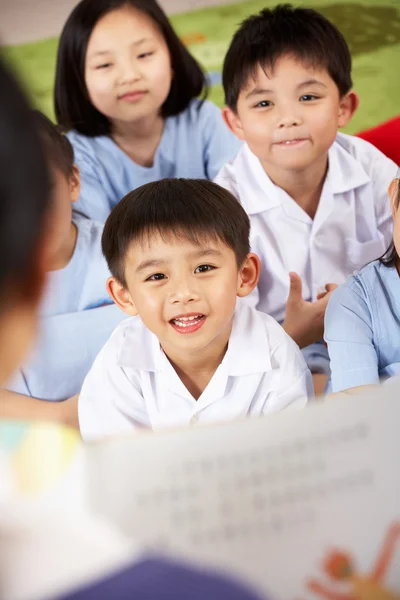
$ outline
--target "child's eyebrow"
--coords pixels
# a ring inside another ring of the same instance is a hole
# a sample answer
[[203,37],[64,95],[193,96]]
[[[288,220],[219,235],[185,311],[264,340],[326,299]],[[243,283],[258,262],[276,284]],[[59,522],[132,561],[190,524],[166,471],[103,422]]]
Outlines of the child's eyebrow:
[[301,83],[297,86],[297,89],[302,89],[300,88],[306,87],[310,85],[318,85],[322,86],[326,88],[327,86],[322,82],[316,79],[312,78]]
[[[93,58],[104,55],[110,54],[113,52],[110,50],[98,50],[100,51],[93,52],[89,57]],[[144,37],[132,43],[132,46],[136,47],[139,46],[148,41],[150,41],[154,38],[148,37]]]
[[219,257],[222,253],[219,250],[215,249],[202,249],[197,251],[191,252],[188,256],[192,258],[201,258],[209,256]]
[[101,50],[94,52],[88,56],[91,58],[95,58],[94,57],[110,54],[111,54],[112,51],[110,50]]
[[139,272],[151,267],[160,267],[160,266],[165,264],[166,262],[165,260],[159,259],[150,259],[141,262],[136,269],[136,272]]
[[[251,98],[251,97],[259,95],[268,94],[273,94],[274,92],[275,91],[269,89],[256,87],[248,93],[245,97],[245,99]],[[310,85],[318,85],[322,86],[326,88],[327,86],[322,82],[316,79],[312,78],[299,84],[297,87],[298,90],[302,88],[306,87]]]
[[260,88],[256,87],[245,96],[245,99],[247,99],[253,96],[265,94],[272,94],[273,92],[273,90],[266,89],[264,88]]
[[144,37],[132,43],[133,46],[138,46],[148,41],[150,41],[154,38],[148,37]]

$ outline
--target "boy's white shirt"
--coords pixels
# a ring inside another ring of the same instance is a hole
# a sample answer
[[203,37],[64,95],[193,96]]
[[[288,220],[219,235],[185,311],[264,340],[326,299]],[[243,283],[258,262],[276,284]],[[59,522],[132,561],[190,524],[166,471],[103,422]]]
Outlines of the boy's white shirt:
[[366,141],[356,137],[338,133],[336,140],[329,150],[329,167],[315,218],[311,219],[285,191],[274,184],[264,170],[258,158],[252,153],[247,144],[243,145],[235,159],[224,166],[214,181],[231,192],[239,199],[251,219],[251,248],[261,259],[262,266],[259,286],[244,301],[282,322],[284,317],[286,300],[289,292],[289,271],[295,271],[303,280],[303,297],[307,300],[314,300],[327,283],[343,283],[348,276],[369,262],[379,257],[386,251],[392,239],[392,218],[387,189],[397,170],[395,163]]
[[227,351],[223,360],[200,398],[196,401],[181,381],[161,348],[157,337],[146,328],[139,317],[130,318],[118,325],[111,337],[96,359],[83,385],[78,406],[80,428],[83,439],[87,441],[144,428],[156,430],[189,425],[219,422],[278,411],[289,406],[303,407],[313,395],[311,376],[299,349],[274,319],[239,302],[233,318],[232,330]]

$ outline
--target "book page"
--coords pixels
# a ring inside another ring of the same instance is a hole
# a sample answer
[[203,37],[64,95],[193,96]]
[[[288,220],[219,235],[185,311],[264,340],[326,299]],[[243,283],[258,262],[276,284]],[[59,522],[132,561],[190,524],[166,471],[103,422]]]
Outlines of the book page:
[[315,404],[302,411],[289,410],[277,415],[234,423],[159,434],[143,434],[117,438],[87,447],[91,506],[114,522],[126,533],[149,549],[159,550],[210,566],[228,570],[243,578],[275,600],[375,598],[379,600],[400,598],[400,409],[396,388],[378,391],[378,397],[345,397]]

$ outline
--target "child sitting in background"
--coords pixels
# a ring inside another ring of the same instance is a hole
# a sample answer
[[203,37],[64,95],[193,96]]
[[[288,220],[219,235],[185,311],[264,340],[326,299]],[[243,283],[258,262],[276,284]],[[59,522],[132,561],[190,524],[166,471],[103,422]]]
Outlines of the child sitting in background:
[[109,273],[101,248],[102,225],[82,217],[72,217],[72,204],[78,200],[80,186],[78,169],[74,162],[73,149],[68,139],[57,131],[56,127],[43,115],[37,111],[35,119],[51,169],[52,179],[52,201],[47,217],[46,269],[48,273],[47,289],[41,307],[40,334],[31,357],[14,376],[0,396],[1,416],[31,418],[50,418],[64,410],[65,406],[53,408],[44,403],[32,402],[32,398],[53,401],[65,400],[77,394],[94,359],[114,328],[121,320],[122,314],[111,302],[106,290],[106,283]]
[[243,208],[229,192],[208,181],[174,179],[147,184],[130,193],[114,208],[105,225],[101,244],[112,275],[108,282],[109,294],[123,311],[135,317],[120,324],[98,356],[82,387],[78,405],[80,430],[84,440],[145,428],[156,430],[169,427],[209,423],[274,412],[290,406],[304,407],[312,391],[310,373],[296,345],[274,319],[243,304],[236,307],[236,298],[248,295],[258,283],[259,259],[249,251],[249,220]]
[[68,135],[74,147],[76,161],[81,171],[82,189],[76,208],[86,216],[104,222],[114,205],[129,192],[143,184],[168,177],[214,178],[224,163],[234,157],[241,144],[225,125],[219,108],[204,99],[207,94],[207,82],[202,69],[177,36],[164,12],[155,0],[82,0],[73,10],[62,32],[58,53],[55,92],[55,111],[58,122],[71,131]]
[[396,165],[370,144],[356,137],[338,133],[350,120],[359,102],[352,88],[350,51],[342,35],[326,18],[314,10],[279,5],[272,10],[266,9],[244,21],[232,40],[223,68],[223,83],[226,97],[225,120],[233,132],[245,143],[234,160],[222,169],[215,181],[229,190],[239,199],[251,219],[251,249],[260,256],[262,266],[257,291],[251,298],[252,305],[276,318],[300,346],[312,373],[319,374],[316,391],[323,391],[329,371],[329,356],[322,340],[324,312],[331,290],[357,268],[381,255],[391,240],[392,223],[386,189],[396,170]]
[[400,255],[400,220],[399,205],[400,201],[399,170],[396,177],[389,186],[389,193],[394,223],[394,231],[393,240],[388,250],[382,258],[369,264],[335,291],[329,302],[325,318],[325,336],[331,361],[331,379],[333,392],[359,393],[361,387],[378,384],[381,379],[386,379],[400,375]]

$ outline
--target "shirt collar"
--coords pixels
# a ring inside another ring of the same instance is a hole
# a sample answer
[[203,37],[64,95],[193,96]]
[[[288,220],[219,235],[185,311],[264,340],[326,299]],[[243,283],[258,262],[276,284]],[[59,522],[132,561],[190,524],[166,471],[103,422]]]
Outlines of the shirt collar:
[[[239,301],[236,307],[233,319],[232,328],[227,351],[220,366],[227,376],[241,376],[265,372],[272,369],[270,358],[270,346],[264,321],[261,314]],[[139,317],[134,317],[123,322],[126,326],[122,343],[119,352],[117,362],[119,367],[154,372],[165,370],[165,356],[155,335],[147,329]]]
[[365,170],[361,162],[352,156],[346,148],[346,140],[350,137],[338,132],[337,138],[329,150],[329,165],[327,177],[333,194],[339,194],[344,193],[362,186],[371,182],[371,178]]
[[126,327],[118,355],[117,362],[118,366],[125,368],[152,372],[161,370],[162,360],[163,353],[157,338],[144,324],[138,315],[129,319],[125,320]]
[[272,368],[270,360],[270,354],[271,350],[263,316],[262,314],[246,305],[244,301],[238,300],[233,320],[232,329],[227,351],[223,361],[226,365],[228,375],[233,376],[241,376],[270,371]]
[[[240,200],[244,208],[249,215],[260,213],[280,205],[282,200],[279,189],[271,180],[263,168],[258,158],[253,154],[248,145],[244,144],[234,161]],[[326,179],[333,194],[341,194],[371,182],[370,177],[360,162],[354,158],[344,146],[345,136],[339,133],[328,154],[329,162],[328,174]]]

